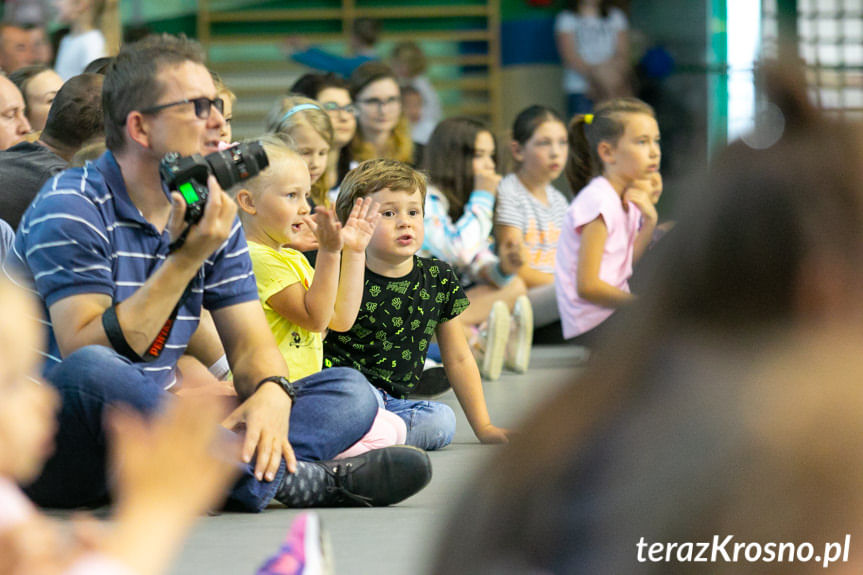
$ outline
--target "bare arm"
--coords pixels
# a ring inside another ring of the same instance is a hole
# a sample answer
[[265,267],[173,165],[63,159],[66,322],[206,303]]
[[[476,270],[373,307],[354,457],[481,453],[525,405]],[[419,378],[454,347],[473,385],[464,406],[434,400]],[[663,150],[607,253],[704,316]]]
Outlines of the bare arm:
[[591,70],[591,66],[586,63],[580,56],[576,48],[577,39],[575,32],[557,32],[555,38],[558,52],[565,67],[583,75],[589,74]]
[[256,476],[260,479],[272,480],[277,472],[281,458],[285,458],[290,471],[296,471],[296,460],[288,439],[288,427],[292,402],[285,392],[275,383],[267,383],[255,390],[257,383],[269,376],[288,376],[288,368],[280,352],[258,301],[252,301],[219,309],[212,312],[221,339],[224,345],[234,377],[234,385],[240,397],[246,400],[223,422],[223,426],[233,430],[245,424],[245,438],[242,455],[244,461],[249,462],[256,451],[258,455],[255,470]]
[[447,376],[472,429],[479,440],[483,443],[498,443],[507,441],[507,431],[494,426],[491,422],[483,392],[481,378],[476,362],[465,337],[461,320],[457,317],[437,325],[436,334]]
[[604,249],[608,234],[607,227],[603,219],[599,217],[583,227],[577,270],[577,288],[579,296],[591,302],[604,307],[617,308],[633,300],[634,296],[607,283],[600,279],[599,275]]
[[356,320],[362,300],[363,290],[358,288],[364,284],[365,266],[365,250],[381,217],[378,211],[378,206],[370,197],[357,200],[342,230],[343,247],[338,292],[334,311],[329,327],[335,331],[344,332],[350,330]]
[[318,249],[314,278],[308,290],[300,283],[294,283],[269,298],[267,302],[275,311],[288,320],[311,332],[321,333],[327,328],[333,315],[333,311],[339,285],[339,267],[341,256],[339,252],[332,252]]

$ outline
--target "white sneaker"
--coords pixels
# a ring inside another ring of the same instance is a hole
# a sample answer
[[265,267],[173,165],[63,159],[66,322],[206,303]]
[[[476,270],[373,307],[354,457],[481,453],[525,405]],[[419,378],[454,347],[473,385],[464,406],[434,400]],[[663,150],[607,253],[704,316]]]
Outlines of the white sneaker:
[[505,303],[499,300],[494,303],[485,324],[480,330],[478,343],[480,355],[479,368],[483,377],[489,380],[495,380],[499,378],[501,373],[506,346],[510,328],[510,318],[509,311]]
[[533,329],[533,318],[532,307],[527,296],[523,295],[516,299],[513,309],[510,325],[510,330],[505,352],[505,366],[509,369],[518,373],[523,373],[527,371],[529,364],[532,345]]

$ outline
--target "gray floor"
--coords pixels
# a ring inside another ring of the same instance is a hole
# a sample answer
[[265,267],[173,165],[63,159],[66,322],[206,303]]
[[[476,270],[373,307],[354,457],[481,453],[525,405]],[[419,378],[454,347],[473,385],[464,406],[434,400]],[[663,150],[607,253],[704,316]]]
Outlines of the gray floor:
[[[321,509],[319,513],[330,535],[336,572],[341,575],[362,574],[419,574],[425,572],[440,531],[451,511],[450,506],[457,497],[464,483],[473,477],[478,467],[498,448],[480,445],[473,436],[451,390],[439,399],[453,407],[458,415],[458,429],[453,444],[440,452],[432,453],[433,478],[429,486],[417,495],[394,507],[371,509]],[[198,524],[172,571],[173,575],[224,574],[238,575],[254,573],[256,567],[279,546],[296,511],[273,507],[260,514],[228,514],[203,518]],[[497,382],[485,382],[485,392],[492,419],[498,425],[513,427],[543,398],[576,373],[579,357],[578,348],[557,346],[535,348],[530,371],[525,375],[504,374]]]

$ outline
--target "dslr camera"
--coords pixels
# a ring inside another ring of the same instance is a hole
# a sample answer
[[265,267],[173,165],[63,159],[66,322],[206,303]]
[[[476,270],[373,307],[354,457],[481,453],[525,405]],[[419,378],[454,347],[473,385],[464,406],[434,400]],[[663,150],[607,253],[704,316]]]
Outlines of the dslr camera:
[[209,174],[213,174],[221,187],[226,190],[238,183],[256,175],[270,164],[261,142],[242,143],[204,156],[197,154],[189,156],[182,156],[175,152],[170,152],[163,157],[159,165],[160,176],[170,190],[178,190],[186,203],[185,221],[191,225],[195,224],[201,219],[208,196],[207,179]]

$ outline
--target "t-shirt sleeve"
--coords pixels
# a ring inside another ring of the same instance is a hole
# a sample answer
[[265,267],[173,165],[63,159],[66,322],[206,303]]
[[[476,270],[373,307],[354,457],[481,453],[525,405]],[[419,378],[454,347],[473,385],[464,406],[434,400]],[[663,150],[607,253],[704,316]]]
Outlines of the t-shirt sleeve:
[[[261,302],[266,302],[269,298],[290,286],[303,280],[297,267],[284,259],[288,257],[282,253],[282,257],[270,250],[256,250],[252,257],[258,292]],[[296,257],[304,257],[301,253]]]
[[602,216],[607,227],[613,222],[612,213],[613,206],[612,204],[613,198],[610,200],[603,195],[587,189],[581,192],[570,208],[572,216],[572,223],[576,232],[579,233],[584,226]]
[[106,228],[97,208],[89,198],[75,190],[58,189],[40,196],[19,228],[21,239],[19,254],[31,274],[35,287],[48,307],[69,296],[88,293],[114,295],[114,283],[112,269],[112,250]]
[[461,314],[469,305],[469,300],[454,270],[448,265],[442,262],[437,261],[436,264],[442,269],[439,278],[439,291],[436,297],[437,303],[441,308],[440,322],[447,321]]
[[524,231],[526,224],[526,215],[525,211],[522,207],[522,202],[517,191],[511,186],[502,184],[499,189],[495,211],[495,224],[500,225],[511,226]]
[[556,18],[554,29],[555,33],[574,33],[576,29],[576,16],[571,12],[566,10],[559,13]]
[[226,241],[204,264],[205,283],[204,288],[203,304],[206,309],[213,310],[258,299],[257,289],[248,247],[239,218],[236,218],[231,233]]

